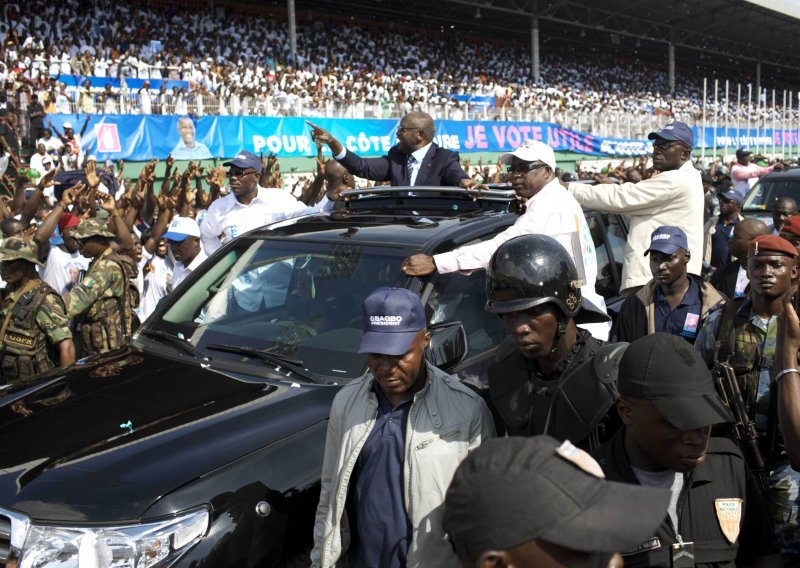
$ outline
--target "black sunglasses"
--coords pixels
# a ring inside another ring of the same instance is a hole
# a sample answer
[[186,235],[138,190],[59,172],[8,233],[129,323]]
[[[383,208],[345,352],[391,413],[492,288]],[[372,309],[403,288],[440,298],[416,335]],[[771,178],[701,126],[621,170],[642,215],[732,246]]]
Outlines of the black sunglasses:
[[506,172],[510,174],[518,172],[524,173],[530,171],[545,167],[547,167],[547,164],[539,163],[519,163],[506,166]]

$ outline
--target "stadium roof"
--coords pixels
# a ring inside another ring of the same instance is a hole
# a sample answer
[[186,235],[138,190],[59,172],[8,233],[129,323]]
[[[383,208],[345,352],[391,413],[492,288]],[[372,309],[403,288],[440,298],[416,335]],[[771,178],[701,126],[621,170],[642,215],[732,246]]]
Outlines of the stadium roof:
[[[800,31],[800,20],[788,15],[792,9],[800,10],[796,0],[767,1],[757,0],[757,4],[746,0],[580,0],[296,0],[298,9],[332,11],[357,16],[384,16],[394,21],[402,19],[441,24],[455,24],[502,33],[519,34],[530,33],[532,15],[536,13],[542,26],[566,26],[578,35],[580,29],[666,44],[671,42],[677,47],[723,56],[738,61],[764,64],[800,70],[800,51],[798,47]],[[766,4],[786,11],[782,13],[758,4]]]

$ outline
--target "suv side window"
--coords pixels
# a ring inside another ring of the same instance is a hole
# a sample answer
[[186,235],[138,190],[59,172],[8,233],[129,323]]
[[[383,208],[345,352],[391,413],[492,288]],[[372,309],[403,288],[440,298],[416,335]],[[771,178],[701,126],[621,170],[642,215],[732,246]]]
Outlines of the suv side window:
[[453,273],[441,275],[437,279],[434,290],[428,300],[426,308],[431,324],[457,320],[461,321],[467,334],[469,356],[478,353],[500,343],[507,335],[501,318],[494,314],[488,312],[483,308],[486,302],[485,287],[485,270],[477,270],[468,275]]

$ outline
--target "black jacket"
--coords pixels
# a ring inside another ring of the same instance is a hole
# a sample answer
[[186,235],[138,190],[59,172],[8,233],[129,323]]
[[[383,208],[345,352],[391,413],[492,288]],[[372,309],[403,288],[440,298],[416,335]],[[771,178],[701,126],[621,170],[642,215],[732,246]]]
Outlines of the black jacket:
[[735,297],[735,289],[740,265],[738,261],[734,261],[713,273],[710,279],[711,284],[723,295],[729,300]]
[[[777,553],[765,508],[757,489],[745,471],[745,462],[740,452],[733,442],[725,438],[711,437],[709,443],[705,461],[694,470],[686,481],[681,500],[678,505],[679,532],[684,542],[694,542],[696,568],[734,568],[738,557],[740,563],[749,564],[757,558]],[[678,542],[668,514],[655,534],[632,551],[622,551],[626,568],[671,567],[671,544]],[[609,481],[639,484],[624,447],[624,427],[595,454]],[[743,499],[738,537],[734,543],[730,543],[723,533],[716,509],[720,500]]]
[[[389,180],[392,186],[405,186],[410,185],[406,167],[408,155],[401,152],[396,145],[389,150],[388,155],[378,158],[362,158],[348,150],[344,158],[338,161],[352,174],[362,178],[377,181],[384,181]],[[441,148],[433,142],[422,162],[414,184],[418,186],[458,186],[461,179],[469,177],[460,166],[458,153]]]

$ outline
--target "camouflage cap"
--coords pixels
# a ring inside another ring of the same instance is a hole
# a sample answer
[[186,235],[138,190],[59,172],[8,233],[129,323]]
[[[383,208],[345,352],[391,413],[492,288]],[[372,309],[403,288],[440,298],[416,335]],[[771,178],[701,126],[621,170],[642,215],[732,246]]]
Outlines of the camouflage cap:
[[73,233],[74,238],[79,240],[97,236],[112,238],[116,236],[108,229],[106,220],[88,219],[82,221],[78,226],[74,234]]
[[0,247],[0,261],[8,261],[20,259],[28,261],[41,266],[42,264],[38,258],[38,247],[36,243],[19,237],[8,237],[1,242]]

